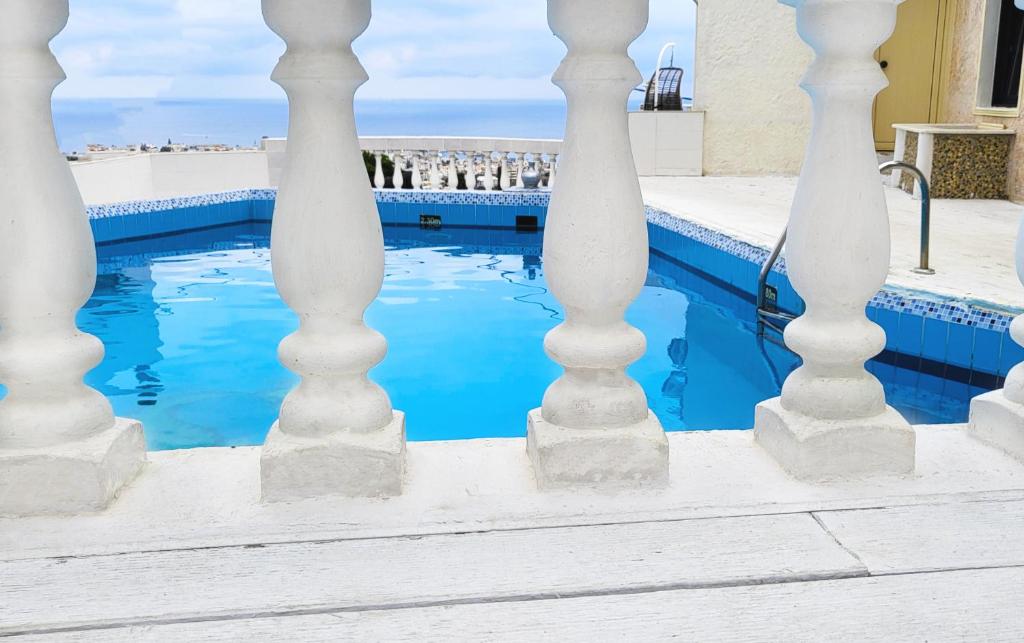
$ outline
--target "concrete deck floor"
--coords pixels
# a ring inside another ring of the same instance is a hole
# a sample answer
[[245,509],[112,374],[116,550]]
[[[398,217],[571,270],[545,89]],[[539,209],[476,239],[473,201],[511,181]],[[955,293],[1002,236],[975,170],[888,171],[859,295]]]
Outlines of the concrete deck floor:
[[920,427],[917,476],[814,486],[786,477],[746,432],[672,433],[672,482],[668,489],[618,493],[537,493],[521,439],[410,444],[406,495],[390,500],[325,499],[274,505],[258,503],[258,448],[206,449],[151,454],[151,464],[113,507],[102,515],[0,521],[0,634],[34,640],[583,640],[966,640],[1022,640],[1024,619],[1018,605],[1024,586],[1024,465],[976,441],[960,427]]
[[[928,276],[910,272],[918,264],[920,236],[920,201],[897,189],[886,187],[892,231],[892,262],[888,285],[992,304],[1000,309],[1024,310],[1024,289],[1016,276],[1015,253],[1017,230],[1024,207],[1007,201],[981,200],[934,200],[932,205],[931,264],[937,274]],[[787,222],[796,186],[796,177],[700,177],[696,178],[641,178],[643,193],[647,204],[753,244],[768,248],[774,247]]]

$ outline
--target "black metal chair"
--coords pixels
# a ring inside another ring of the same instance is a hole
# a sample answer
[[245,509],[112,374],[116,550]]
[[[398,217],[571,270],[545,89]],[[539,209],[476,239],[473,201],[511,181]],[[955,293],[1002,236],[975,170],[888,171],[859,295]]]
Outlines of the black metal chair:
[[683,107],[681,93],[681,87],[684,69],[675,67],[665,67],[656,71],[647,84],[643,111],[681,111]]

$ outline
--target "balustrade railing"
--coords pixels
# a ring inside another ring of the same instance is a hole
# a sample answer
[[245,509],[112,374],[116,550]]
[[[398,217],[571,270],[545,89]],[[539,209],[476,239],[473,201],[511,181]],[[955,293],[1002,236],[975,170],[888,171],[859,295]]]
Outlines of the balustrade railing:
[[[262,491],[269,500],[325,495],[374,496],[401,493],[404,477],[404,417],[367,374],[386,354],[386,340],[363,323],[363,313],[381,289],[384,267],[382,228],[370,184],[385,189],[507,190],[545,185],[553,188],[543,250],[551,289],[566,310],[565,322],[548,334],[544,348],[565,372],[548,390],[539,409],[529,412],[527,448],[541,485],[662,482],[667,478],[668,444],[640,386],[624,370],[645,351],[645,337],[622,318],[646,279],[648,242],[641,194],[629,147],[625,100],[640,76],[626,48],[646,27],[649,0],[548,0],[548,21],[569,52],[553,79],[566,93],[569,106],[566,144],[553,140],[356,137],[353,93],[368,78],[350,46],[371,22],[370,0],[262,0],[267,23],[288,45],[272,77],[286,89],[292,108],[289,143],[273,224],[273,271],[281,296],[300,318],[300,329],[280,343],[281,361],[303,379],[285,400],[262,453]],[[0,381],[9,391],[0,402],[0,514],[72,512],[105,507],[146,458],[139,423],[115,419],[105,398],[82,383],[82,375],[101,358],[100,345],[73,325],[96,277],[94,248],[82,201],[54,138],[48,99],[64,74],[46,46],[68,20],[68,0],[0,0],[0,159],[17,159],[0,172],[0,197],[6,212],[0,232]],[[790,219],[788,272],[808,311],[788,327],[785,342],[803,357],[803,365],[787,379],[781,397],[758,405],[756,440],[793,474],[810,479],[914,471],[914,432],[886,402],[882,387],[863,365],[884,346],[884,332],[864,316],[865,304],[884,282],[890,252],[886,206],[877,175],[870,116],[873,98],[886,85],[873,54],[893,31],[899,0],[782,0],[796,9],[798,31],[817,53],[803,84],[815,104],[813,132]],[[980,436],[1024,458],[1024,367],[1015,368],[1001,390],[976,404],[973,423]],[[1024,343],[1024,320],[1012,327],[1013,339]],[[564,148],[564,167],[555,186],[556,167]]]
[[[435,190],[474,190],[491,191],[521,189],[551,189],[555,181],[562,140],[548,139],[438,137],[359,137],[359,143],[364,155],[369,180],[372,186],[379,189]],[[284,139],[264,139],[260,145],[270,155],[284,156]],[[271,168],[284,164],[271,160]]]
[[[426,137],[360,137],[360,146],[365,153],[373,156],[372,168],[381,167],[381,173],[371,172],[372,185],[379,189],[448,190],[500,190],[550,188],[554,182],[562,141],[550,139],[513,139]],[[391,180],[387,180],[384,168],[392,166]]]

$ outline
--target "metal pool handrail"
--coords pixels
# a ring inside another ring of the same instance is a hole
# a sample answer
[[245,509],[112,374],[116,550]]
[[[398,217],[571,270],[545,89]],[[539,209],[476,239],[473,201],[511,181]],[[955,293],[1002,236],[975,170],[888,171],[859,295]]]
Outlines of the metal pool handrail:
[[894,170],[898,169],[909,172],[917,178],[921,194],[921,223],[920,254],[919,267],[912,269],[915,273],[931,275],[936,272],[929,267],[930,241],[930,188],[927,178],[919,168],[911,164],[900,161],[891,161],[881,165],[879,169],[882,174],[887,174]]
[[767,280],[771,270],[780,256],[786,242],[788,234],[788,226],[783,231],[781,236],[768,258],[761,268],[759,276],[757,296],[758,334],[763,335],[764,327],[768,326],[780,334],[784,328],[783,324],[795,319],[794,315],[781,311],[774,307],[770,308],[766,305]]
[[[785,323],[793,320],[796,316],[779,310],[767,307],[766,296],[767,281],[771,271],[780,256],[787,239],[788,227],[784,229],[779,240],[760,270],[757,288],[757,302],[758,334],[763,335],[766,326],[781,333]],[[930,243],[930,190],[927,178],[917,166],[901,161],[890,161],[879,166],[880,173],[887,174],[897,169],[910,172],[918,179],[921,195],[921,230],[919,267],[912,269],[916,273],[930,275],[936,272],[929,267]]]

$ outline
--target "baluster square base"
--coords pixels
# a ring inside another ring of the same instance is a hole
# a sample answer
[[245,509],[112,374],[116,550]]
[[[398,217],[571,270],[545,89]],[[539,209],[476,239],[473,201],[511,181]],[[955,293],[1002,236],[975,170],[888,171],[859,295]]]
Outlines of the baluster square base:
[[853,420],[822,420],[783,409],[780,398],[774,398],[756,406],[754,431],[756,440],[791,476],[808,481],[822,481],[878,475],[909,475],[915,471],[916,435],[912,427],[897,411],[888,406],[882,414],[872,417]]
[[141,423],[136,420],[117,418],[111,428],[85,440],[35,449],[0,449],[0,516],[21,516],[96,512],[107,508],[125,485],[134,479],[146,461],[146,447]]
[[540,408],[529,411],[528,420],[527,447],[539,489],[554,489],[582,485],[662,486],[668,483],[669,449],[667,437],[657,417],[651,412],[647,420],[636,425],[620,428],[577,429],[558,426],[545,421]]
[[1002,450],[1019,460],[1024,461],[1024,405],[1018,404],[1007,399],[1001,389],[973,398],[970,409],[969,430],[976,438],[989,445]]
[[356,498],[396,496],[401,494],[405,469],[405,415],[399,411],[393,411],[393,421],[385,427],[367,433],[341,432],[325,436],[309,437],[283,433],[275,422],[263,447],[261,457],[261,476],[262,498],[265,503],[328,496],[339,496]]

